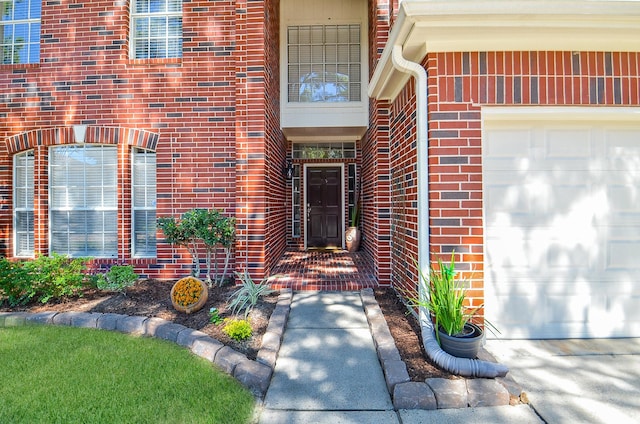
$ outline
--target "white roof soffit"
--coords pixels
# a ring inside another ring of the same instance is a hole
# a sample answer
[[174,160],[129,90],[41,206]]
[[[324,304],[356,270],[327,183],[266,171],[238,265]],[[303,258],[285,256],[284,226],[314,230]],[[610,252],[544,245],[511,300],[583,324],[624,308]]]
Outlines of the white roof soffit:
[[517,51],[640,51],[640,0],[615,1],[599,0],[405,0],[400,3],[399,12],[384,50],[369,85],[368,96],[389,101],[395,98],[410,77],[392,68],[391,51],[395,44],[402,45],[406,59],[420,63],[428,53],[447,52]]

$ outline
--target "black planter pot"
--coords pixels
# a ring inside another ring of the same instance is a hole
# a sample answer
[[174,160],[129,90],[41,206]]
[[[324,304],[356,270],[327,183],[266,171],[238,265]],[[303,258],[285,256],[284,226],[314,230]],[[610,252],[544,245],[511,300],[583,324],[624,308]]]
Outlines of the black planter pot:
[[439,328],[439,336],[441,348],[446,352],[457,357],[475,359],[482,344],[483,332],[481,328],[476,325],[471,323],[467,323],[462,335],[450,336]]

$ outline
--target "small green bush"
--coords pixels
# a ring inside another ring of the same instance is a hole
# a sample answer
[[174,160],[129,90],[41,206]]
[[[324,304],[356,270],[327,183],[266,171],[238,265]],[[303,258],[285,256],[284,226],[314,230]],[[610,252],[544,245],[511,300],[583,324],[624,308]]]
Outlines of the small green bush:
[[219,325],[223,322],[223,318],[220,316],[219,311],[217,308],[213,307],[209,309],[209,322],[215,325]]
[[66,296],[81,295],[81,290],[89,284],[89,279],[85,273],[89,258],[71,258],[54,253],[50,256],[39,255],[33,260],[11,262],[3,258],[0,265],[0,294],[11,306],[22,305],[34,300],[43,303]]
[[248,320],[244,319],[230,319],[228,318],[223,321],[225,321],[225,325],[222,330],[231,338],[238,341],[246,340],[252,336],[252,329],[250,324]]
[[32,284],[26,269],[22,266],[24,262],[17,262],[11,261],[6,258],[0,258],[0,301],[6,300],[10,306],[14,306],[26,303],[29,301],[30,288]]
[[139,276],[134,271],[132,265],[112,265],[105,274],[100,274],[97,276],[96,287],[101,290],[124,292],[125,289],[135,284]]

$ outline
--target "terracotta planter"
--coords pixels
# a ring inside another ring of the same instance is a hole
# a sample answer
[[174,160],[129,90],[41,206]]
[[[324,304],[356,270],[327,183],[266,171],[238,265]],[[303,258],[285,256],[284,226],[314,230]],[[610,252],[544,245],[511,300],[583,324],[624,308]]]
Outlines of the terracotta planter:
[[457,357],[475,359],[482,344],[483,332],[481,328],[476,325],[468,322],[465,326],[465,330],[463,335],[450,336],[445,332],[439,329],[439,333],[440,345],[445,352]]
[[[171,290],[170,296],[173,307],[180,312],[183,312],[189,314],[193,312],[196,312],[202,308],[206,304],[208,297],[208,290],[207,285],[200,280],[194,277],[186,277],[177,281],[174,285]],[[177,301],[174,295],[177,287],[187,281],[195,282],[200,285],[201,289],[200,295],[195,302],[186,304],[182,304]]]
[[359,248],[361,237],[361,233],[358,227],[349,227],[346,232],[346,247],[348,252],[356,252]]

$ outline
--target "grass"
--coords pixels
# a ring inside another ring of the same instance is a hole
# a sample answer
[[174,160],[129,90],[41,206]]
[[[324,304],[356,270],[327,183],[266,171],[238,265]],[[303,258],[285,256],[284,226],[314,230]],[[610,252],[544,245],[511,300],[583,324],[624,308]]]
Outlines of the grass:
[[172,343],[157,339],[132,337],[124,334],[98,330],[52,326],[26,326],[20,327],[0,328],[0,423],[245,423],[250,421],[255,401],[251,394],[231,377],[217,370],[207,361]]

